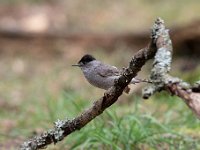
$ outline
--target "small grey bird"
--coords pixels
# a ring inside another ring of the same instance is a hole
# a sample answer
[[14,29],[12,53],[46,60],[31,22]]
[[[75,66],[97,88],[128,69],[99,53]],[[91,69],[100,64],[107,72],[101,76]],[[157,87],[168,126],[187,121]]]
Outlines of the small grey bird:
[[[85,77],[90,84],[96,87],[107,90],[108,89],[112,86],[114,85],[114,81],[117,79],[118,79],[122,72],[122,70],[120,70],[114,66],[102,63],[102,62],[95,59],[92,55],[87,54],[83,56],[77,64],[71,66],[76,66],[80,67]],[[133,78],[131,82],[129,83],[133,84],[143,82],[149,82],[145,80],[137,79]],[[128,86],[127,86],[124,91],[124,92],[129,93],[130,89]]]

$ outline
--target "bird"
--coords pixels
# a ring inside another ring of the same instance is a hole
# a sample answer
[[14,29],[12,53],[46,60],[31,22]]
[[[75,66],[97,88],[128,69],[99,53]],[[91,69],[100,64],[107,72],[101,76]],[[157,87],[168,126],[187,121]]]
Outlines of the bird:
[[[123,69],[121,70],[114,66],[107,64],[104,63],[98,60],[93,56],[89,54],[85,54],[78,62],[78,63],[71,66],[75,66],[80,67],[81,71],[82,69],[83,74],[87,80],[90,84],[101,89],[107,90],[114,85],[115,80],[117,80],[122,74]],[[130,83],[130,84],[134,84],[142,82],[147,82],[149,81],[145,80],[133,78]],[[130,89],[128,86],[124,89],[125,94],[126,93],[129,93]]]

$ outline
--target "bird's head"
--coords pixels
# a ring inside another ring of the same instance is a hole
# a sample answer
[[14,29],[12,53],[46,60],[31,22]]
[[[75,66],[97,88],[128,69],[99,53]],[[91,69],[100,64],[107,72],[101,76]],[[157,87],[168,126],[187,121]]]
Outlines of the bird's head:
[[79,60],[78,64],[71,65],[74,66],[82,67],[90,62],[91,62],[95,60],[97,60],[91,55],[87,54],[85,55]]

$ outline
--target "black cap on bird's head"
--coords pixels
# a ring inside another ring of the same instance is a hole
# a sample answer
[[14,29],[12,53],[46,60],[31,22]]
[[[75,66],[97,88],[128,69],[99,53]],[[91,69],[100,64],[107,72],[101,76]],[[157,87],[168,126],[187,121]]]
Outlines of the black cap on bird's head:
[[97,60],[91,55],[87,54],[83,56],[78,63],[79,64],[73,65],[71,66],[77,66],[81,67],[81,66],[86,64],[94,60]]
[[80,63],[87,64],[89,62],[94,61],[92,60],[97,60],[91,55],[87,54],[85,55],[84,55],[78,63],[79,65]]

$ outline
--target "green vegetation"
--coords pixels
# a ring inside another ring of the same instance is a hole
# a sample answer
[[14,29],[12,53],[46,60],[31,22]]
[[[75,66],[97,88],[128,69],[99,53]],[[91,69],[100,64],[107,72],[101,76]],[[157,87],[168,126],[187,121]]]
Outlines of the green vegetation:
[[[78,57],[69,59],[45,59],[41,60],[33,55],[31,59],[29,55],[16,56],[11,59],[8,56],[1,59],[0,65],[4,66],[0,71],[0,76],[1,80],[0,85],[1,97],[0,106],[0,116],[1,120],[0,131],[0,141],[5,149],[11,146],[14,150],[23,140],[40,133],[53,127],[53,123],[58,119],[72,118],[78,115],[87,108],[91,106],[94,100],[99,98],[103,94],[103,90],[98,89],[91,86],[86,82],[78,68],[72,68],[71,65],[75,63]],[[155,149],[175,149],[185,150],[189,149],[193,150],[200,149],[200,122],[187,107],[182,100],[171,96],[163,92],[157,94],[147,101],[141,99],[141,94],[137,94],[133,93],[129,95],[123,95],[118,102],[113,105],[100,116],[96,118],[84,128],[70,135],[62,141],[57,144],[56,146],[52,145],[47,148],[51,150],[54,149],[112,149],[116,150],[123,149],[140,149],[144,150]],[[107,58],[106,62],[113,64],[119,64],[124,67],[126,63],[125,58],[131,57],[131,52],[127,50],[124,57],[120,57],[122,52],[112,53],[110,58],[105,57],[107,54],[100,51],[92,53],[100,59]],[[186,72],[186,77],[182,77],[192,82]]]
[[[124,149],[128,150],[135,149],[159,149],[168,148],[176,150],[177,149],[200,149],[200,140],[194,138],[191,134],[187,133],[187,129],[191,128],[191,124],[196,124],[192,130],[197,131],[199,130],[198,123],[199,123],[193,115],[189,112],[185,116],[181,116],[183,113],[179,107],[184,107],[184,104],[179,104],[180,101],[173,99],[171,99],[168,105],[159,103],[160,106],[164,105],[171,108],[165,112],[157,111],[152,114],[147,110],[144,111],[144,109],[142,105],[143,101],[139,97],[135,97],[136,101],[129,106],[125,105],[121,105],[117,104],[107,111],[101,116],[96,119],[85,128],[73,135],[72,135],[73,142],[68,139],[70,143],[74,143],[71,148],[74,149],[99,149],[117,149],[115,150]],[[179,112],[176,117],[172,117],[173,111],[176,108]],[[186,118],[190,118],[190,123]],[[171,98],[166,96],[165,98]],[[174,106],[179,106],[177,107],[171,107]],[[139,109],[142,108],[142,110]]]

